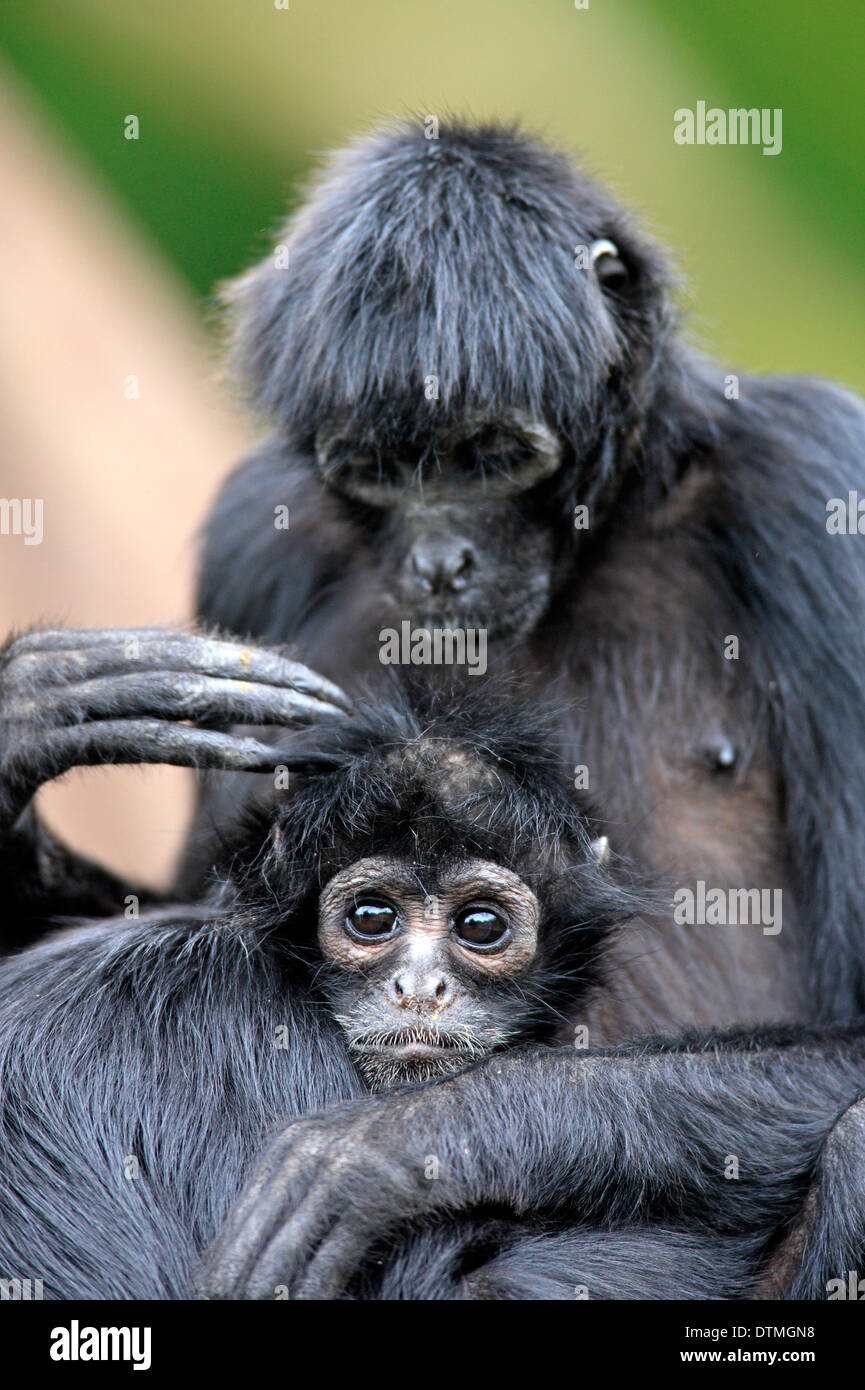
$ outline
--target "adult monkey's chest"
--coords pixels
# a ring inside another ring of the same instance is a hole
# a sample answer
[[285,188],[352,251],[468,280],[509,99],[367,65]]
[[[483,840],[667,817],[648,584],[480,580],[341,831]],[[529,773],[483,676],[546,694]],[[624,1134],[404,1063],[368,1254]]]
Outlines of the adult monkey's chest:
[[[684,533],[631,535],[573,586],[555,621],[533,637],[528,654],[536,688],[560,706],[562,762],[604,818],[612,847],[655,866],[672,902],[679,888],[692,894],[692,921],[676,922],[673,912],[625,929],[608,953],[608,986],[586,1014],[592,1045],[644,1032],[685,1026],[714,1027],[807,1017],[807,1001],[798,974],[796,947],[797,915],[786,850],[780,780],[770,728],[770,693],[761,687],[757,654],[737,626],[734,604],[726,598],[722,577],[706,567],[705,553]],[[758,890],[762,909],[782,911],[781,923],[728,919],[746,916],[741,890],[752,891],[747,903],[755,916]]]

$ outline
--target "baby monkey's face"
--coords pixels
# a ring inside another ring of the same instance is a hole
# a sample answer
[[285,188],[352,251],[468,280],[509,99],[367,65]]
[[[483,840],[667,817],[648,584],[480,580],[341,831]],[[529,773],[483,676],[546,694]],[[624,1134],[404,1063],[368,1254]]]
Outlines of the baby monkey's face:
[[477,859],[431,870],[390,856],[365,858],[334,875],[320,896],[318,940],[330,968],[325,981],[327,996],[365,1078],[374,1090],[454,1072],[524,1034],[529,1016],[516,981],[530,973],[537,956],[540,913],[536,895],[517,874],[497,864]]

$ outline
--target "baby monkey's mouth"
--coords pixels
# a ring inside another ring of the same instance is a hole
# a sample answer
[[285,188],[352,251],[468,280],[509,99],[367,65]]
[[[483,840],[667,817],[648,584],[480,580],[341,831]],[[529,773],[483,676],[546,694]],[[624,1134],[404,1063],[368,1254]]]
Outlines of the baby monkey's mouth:
[[447,1030],[415,1025],[410,1027],[355,1033],[350,1040],[350,1046],[359,1067],[371,1089],[378,1091],[400,1084],[415,1083],[460,1071],[472,1061],[485,1056],[490,1049],[472,1030],[459,1028]]
[[352,1046],[356,1051],[366,1053],[385,1053],[402,1058],[435,1058],[444,1053],[458,1053],[468,1058],[480,1055],[485,1051],[476,1036],[469,1029],[452,1031],[415,1025],[410,1027],[386,1031],[372,1032],[352,1039]]

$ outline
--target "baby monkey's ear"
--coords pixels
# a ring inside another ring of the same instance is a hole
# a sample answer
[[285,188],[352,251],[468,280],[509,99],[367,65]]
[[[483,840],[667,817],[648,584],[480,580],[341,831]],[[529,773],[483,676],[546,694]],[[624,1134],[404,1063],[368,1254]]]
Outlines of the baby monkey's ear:
[[610,852],[610,846],[608,836],[601,836],[593,841],[590,847],[590,850],[594,858],[599,865],[603,864],[608,860]]

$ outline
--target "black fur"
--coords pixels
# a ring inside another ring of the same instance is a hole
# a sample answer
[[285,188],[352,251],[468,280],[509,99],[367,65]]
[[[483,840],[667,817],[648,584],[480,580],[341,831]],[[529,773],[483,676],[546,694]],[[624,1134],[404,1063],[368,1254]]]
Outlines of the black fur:
[[[858,539],[827,534],[826,501],[861,487],[865,413],[850,395],[817,381],[741,378],[739,400],[725,400],[723,371],[698,359],[677,337],[662,259],[611,201],[561,159],[511,131],[444,126],[437,144],[409,124],[378,135],[338,161],[290,228],[291,268],[254,271],[237,289],[237,355],[275,435],[227,484],[207,528],[199,607],[208,622],[280,643],[291,638],[305,660],[355,690],[379,672],[377,631],[399,612],[411,552],[404,513],[350,500],[322,481],[315,447],[334,431],[384,479],[404,459],[433,518],[438,487],[480,561],[462,615],[491,630],[496,671],[517,669],[544,708],[553,693],[562,763],[588,762],[599,822],[661,871],[733,885],[784,885],[785,936],[755,952],[663,924],[626,965],[610,954],[605,989],[619,1011],[600,1039],[624,1043],[611,1053],[557,1048],[506,1055],[419,1091],[363,1099],[342,1045],[306,982],[302,899],[349,823],[366,844],[401,841],[368,767],[352,782],[353,732],[290,741],[280,756],[320,767],[300,789],[331,782],[337,819],[306,801],[292,868],[274,893],[260,818],[241,786],[206,798],[185,881],[198,889],[216,867],[221,896],[165,922],[92,928],[9,961],[2,974],[7,1166],[5,1259],[58,1290],[182,1293],[199,1251],[215,1240],[195,1280],[208,1296],[272,1296],[275,1284],[311,1296],[544,1297],[583,1282],[604,1296],[821,1295],[863,1257],[859,1099],[865,1092],[865,819],[860,808],[865,762],[865,570]],[[243,652],[233,650],[233,691],[171,695],[145,670],[131,712],[161,716],[161,734],[147,744],[111,729],[89,753],[90,707],[80,705],[81,732],[34,758],[30,745],[0,747],[13,808],[31,785],[77,761],[166,760],[250,770],[274,765],[274,748],[176,724],[183,717],[218,723],[288,722],[295,710],[242,692]],[[504,422],[514,410],[538,419],[559,439],[563,466],[527,494],[500,506],[471,475],[446,478],[462,430]],[[23,889],[7,857],[17,932],[51,908],[50,877],[27,835]],[[572,265],[575,245],[612,238],[630,276],[610,291]],[[285,1115],[350,1102],[275,1134],[254,1188],[220,1224],[253,1164],[264,1133]],[[644,1024],[674,1035],[683,1024],[752,1025],[774,1017],[790,1027],[631,1043]],[[518,852],[522,836],[489,806],[459,834]],[[284,1011],[298,1065],[284,1070],[260,1029]],[[553,854],[570,832],[535,812],[521,829]],[[505,738],[510,763],[522,757],[547,803],[554,774]],[[316,1262],[307,1257],[320,1237],[302,1200],[310,1184],[330,1237]],[[118,1175],[124,1152],[143,1154],[139,1187]],[[260,1244],[264,1211],[284,1233],[269,1255]],[[111,686],[101,710],[128,717],[128,695]],[[430,1151],[444,1160],[441,1184],[418,1181]],[[220,670],[206,643],[194,661],[208,679]],[[383,1275],[364,1265],[388,1231]],[[591,507],[589,532],[571,526],[575,503]],[[728,633],[741,640],[735,667],[720,654]],[[290,532],[273,528],[273,508],[291,506]],[[737,756],[732,774],[714,753],[729,742]],[[74,1215],[86,1192],[99,1226]],[[438,401],[424,397],[426,375],[439,377]],[[14,695],[29,705],[26,661]],[[723,1176],[729,1155],[740,1159],[740,1180]],[[289,923],[301,956],[285,954]],[[399,1244],[409,1224],[431,1227]]]
[[[507,130],[447,124],[438,140],[426,140],[419,125],[406,121],[365,139],[333,158],[286,232],[291,260],[286,272],[267,262],[235,285],[237,359],[258,407],[275,417],[284,436],[308,444],[323,422],[350,420],[359,444],[377,451],[410,443],[425,454],[431,447],[431,410],[423,394],[423,378],[434,372],[441,386],[433,417],[441,430],[494,407],[520,409],[554,424],[582,458],[596,451],[599,411],[617,432],[639,404],[629,389],[632,374],[650,379],[670,322],[664,293],[666,276],[661,256],[636,230],[623,210],[560,155]],[[574,248],[604,236],[618,242],[637,278],[622,305],[621,323],[600,313],[592,278],[574,273]]]
[[[262,1263],[261,1236],[305,1215],[294,1184],[307,1172],[329,1191],[360,1242],[349,1261],[326,1262],[311,1295],[356,1298],[565,1298],[585,1289],[590,1297],[732,1297],[760,1291],[762,1263],[803,1200],[832,1124],[865,1088],[865,1045],[860,1031],[807,1037],[800,1031],[647,1043],[603,1053],[556,1047],[501,1053],[454,1078],[388,1095],[368,1096],[316,986],[311,917],[316,889],[336,865],[377,850],[410,852],[422,862],[472,853],[507,860],[532,879],[548,917],[550,989],[537,992],[531,1035],[547,1037],[567,995],[575,1000],[602,976],[605,933],[640,906],[641,880],[619,863],[612,874],[590,855],[591,822],[558,783],[555,754],[511,696],[475,685],[462,692],[419,690],[385,708],[380,699],[351,722],[283,737],[275,761],[294,769],[291,790],[251,809],[220,856],[206,902],[75,929],[11,958],[0,969],[0,1266],[8,1278],[42,1278],[49,1297],[181,1297],[194,1287],[208,1297],[273,1297],[277,1288],[307,1295],[304,1228]],[[846,1247],[837,1246],[841,1208],[831,1193],[824,1220],[809,1225],[808,1291],[818,1297],[835,1273],[837,1250],[856,1252],[855,1202],[848,1210]],[[845,1133],[836,1126],[821,1164],[836,1171]],[[431,1153],[441,1165],[441,1181],[418,1182]],[[724,1174],[731,1154],[743,1163],[738,1181]],[[315,1175],[323,1154],[336,1169]],[[317,1114],[286,1129],[288,1116]],[[241,1188],[258,1171],[251,1199]]]
[[[289,271],[267,262],[234,286],[236,356],[257,404],[275,420],[274,439],[230,479],[207,526],[198,607],[207,621],[276,641],[294,640],[308,660],[345,681],[377,666],[377,645],[355,632],[382,549],[375,519],[323,487],[312,458],[313,435],[324,425],[344,423],[358,449],[435,457],[443,435],[468,417],[494,418],[516,408],[546,421],[566,442],[566,463],[540,498],[560,551],[552,609],[531,636],[531,662],[547,665],[549,680],[570,667],[569,649],[585,664],[584,631],[562,629],[566,613],[579,622],[580,600],[614,536],[651,527],[666,498],[675,504],[684,480],[702,475],[701,506],[684,508],[677,535],[690,541],[718,598],[718,646],[727,631],[740,635],[743,682],[765,701],[769,743],[782,788],[782,822],[806,927],[802,964],[822,1017],[848,1017],[865,1007],[865,820],[858,805],[865,765],[865,630],[858,616],[865,599],[865,564],[857,538],[826,535],[826,500],[862,486],[865,418],[861,403],[834,386],[798,378],[740,378],[740,400],[726,400],[723,372],[701,361],[677,336],[663,260],[621,209],[564,158],[510,129],[443,124],[437,141],[408,121],[365,139],[333,160],[282,238],[291,248]],[[573,266],[573,248],[601,235],[615,240],[631,273],[628,287],[611,300]],[[593,505],[589,537],[569,524],[575,502]],[[291,532],[273,531],[273,506],[292,505]],[[441,378],[441,400],[424,400],[423,377],[430,370]],[[500,590],[489,605],[509,603]]]
[[[865,561],[858,537],[826,534],[826,501],[864,487],[865,409],[852,395],[818,380],[740,377],[738,400],[725,399],[725,372],[693,354],[677,334],[663,259],[616,204],[564,158],[511,129],[444,123],[436,141],[411,121],[382,130],[333,160],[284,234],[292,256],[288,271],[266,262],[233,289],[236,361],[275,427],[272,439],[228,481],[207,525],[199,593],[202,617],[238,632],[296,644],[304,659],[347,685],[378,668],[378,628],[393,617],[387,600],[401,556],[399,537],[371,510],[322,485],[312,452],[317,431],[339,425],[358,452],[417,459],[418,479],[433,478],[447,432],[474,418],[496,420],[517,408],[547,422],[565,448],[561,471],[519,503],[523,516],[555,536],[554,584],[546,612],[518,646],[495,650],[495,626],[528,580],[527,567],[501,574],[471,611],[489,629],[498,665],[527,667],[544,697],[552,690],[579,709],[573,753],[591,761],[596,803],[629,832],[652,821],[658,788],[647,784],[648,744],[665,760],[700,752],[699,705],[732,689],[707,720],[727,719],[742,754],[757,746],[778,807],[750,825],[752,841],[777,835],[774,881],[787,883],[802,921],[793,950],[812,1019],[849,1019],[865,1009],[865,826],[860,791],[865,775]],[[610,295],[572,265],[574,246],[612,237],[630,273],[626,285]],[[478,491],[464,493],[464,512],[473,543],[494,545],[501,514]],[[767,881],[767,866],[747,863],[718,828],[718,854],[730,861],[731,881]],[[570,524],[574,503],[589,503],[593,525],[583,533]],[[427,371],[440,375],[440,400],[426,401],[421,384]],[[720,657],[726,634],[741,638],[736,667]],[[273,507],[291,506],[290,532],[273,529]],[[671,742],[664,712],[681,703],[685,712]],[[648,720],[646,678],[658,692]],[[678,796],[685,813],[692,792],[683,786]]]
[[[732,1296],[757,1286],[762,1255],[804,1194],[825,1131],[865,1083],[863,1043],[778,1036],[645,1045],[605,1056],[559,1048],[503,1053],[453,1079],[384,1096],[367,1096],[317,989],[309,919],[317,887],[336,866],[363,853],[406,849],[423,862],[469,853],[508,859],[531,876],[553,926],[550,970],[566,979],[536,1000],[535,1036],[543,1036],[568,990],[573,999],[595,979],[605,932],[639,907],[640,880],[619,863],[612,873],[590,855],[591,823],[558,784],[543,728],[514,724],[514,704],[476,686],[461,695],[421,691],[386,708],[379,701],[350,724],[284,738],[279,757],[294,770],[292,790],[255,809],[225,851],[203,905],[154,910],[143,920],[84,925],[7,960],[0,970],[0,1127],[2,1142],[0,1265],[6,1278],[42,1278],[49,1297],[183,1297],[192,1285],[208,1296],[272,1296],[283,1275],[268,1283],[255,1261],[238,1280],[237,1251],[260,1226],[258,1200],[288,1202],[306,1132],[285,1119],[315,1111],[335,1137],[323,1152],[342,1156],[341,1205],[373,1222],[368,1259],[340,1273],[334,1296],[373,1298],[571,1298],[584,1287],[590,1297]],[[441,1183],[429,1183],[418,1234],[408,1233],[402,1173],[417,1203],[417,1164],[432,1152],[442,1161]],[[276,1135],[261,1161],[270,1178],[250,1205],[240,1192],[270,1131]],[[742,1182],[727,1183],[722,1168],[730,1151],[743,1156]],[[353,1134],[369,1120],[373,1150],[360,1164]],[[567,977],[568,953],[581,971]]]
[[[542,730],[512,728],[514,709],[480,690],[444,698],[420,689],[385,708],[379,700],[347,725],[287,738],[278,755],[292,770],[292,789],[253,811],[225,851],[203,906],[154,909],[144,919],[80,927],[8,960],[0,970],[0,1129],[2,1133],[0,1268],[12,1278],[39,1277],[52,1297],[182,1296],[198,1253],[214,1239],[267,1132],[287,1118],[365,1093],[316,983],[321,962],[314,944],[317,891],[337,869],[375,852],[407,855],[419,868],[478,855],[518,867],[533,881],[546,917],[542,966],[515,996],[523,1039],[552,1037],[560,1021],[559,1006],[585,992],[596,978],[603,935],[639,908],[638,881],[595,864],[586,817],[557,786]],[[417,1291],[426,1260],[423,1243],[401,1257],[393,1288]],[[458,1259],[466,1239],[456,1235],[447,1244]],[[288,1031],[280,1049],[274,1044],[280,1025]],[[35,899],[22,890],[18,912]]]
[[[377,669],[377,629],[413,609],[401,596],[406,522],[346,497],[322,479],[314,454],[321,431],[335,430],[386,478],[393,456],[414,464],[418,494],[437,486],[453,432],[520,410],[546,423],[563,446],[561,470],[513,505],[536,545],[509,567],[510,521],[479,483],[463,487],[463,535],[493,556],[465,619],[490,629],[495,669],[520,669],[543,701],[553,695],[573,712],[561,723],[562,761],[590,766],[594,801],[616,840],[681,881],[780,886],[784,896],[784,934],[759,950],[664,930],[631,959],[611,967],[618,1012],[601,1036],[614,1041],[641,1030],[784,1020],[795,1027],[860,1019],[865,1011],[865,631],[865,562],[859,537],[827,533],[827,501],[864,489],[865,413],[860,402],[834,385],[805,379],[740,377],[730,400],[727,372],[694,354],[678,335],[664,260],[610,199],[566,161],[515,130],[444,123],[437,141],[410,122],[381,131],[335,159],[285,233],[292,259],[287,273],[265,263],[232,291],[235,357],[256,406],[273,420],[272,438],[228,480],[207,524],[199,593],[201,615],[234,631],[295,643],[305,659],[350,687]],[[861,1247],[859,1199],[844,1180],[836,1190],[825,1179],[811,1250]],[[610,293],[573,269],[573,249],[598,237],[614,240],[629,277]],[[199,817],[200,837],[233,820],[238,807],[208,792]],[[551,579],[546,610],[525,623],[518,596],[548,569]],[[575,532],[570,515],[577,502],[590,505],[591,528]],[[291,508],[290,532],[273,530],[273,508]],[[439,400],[427,401],[421,385],[428,372],[439,376]],[[740,639],[738,662],[721,655],[729,633]],[[496,629],[510,625],[518,640],[496,645]],[[721,747],[734,752],[732,772],[714,758]],[[821,1279],[802,1274],[799,1286],[818,1294]]]

